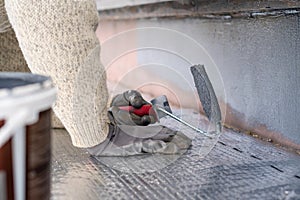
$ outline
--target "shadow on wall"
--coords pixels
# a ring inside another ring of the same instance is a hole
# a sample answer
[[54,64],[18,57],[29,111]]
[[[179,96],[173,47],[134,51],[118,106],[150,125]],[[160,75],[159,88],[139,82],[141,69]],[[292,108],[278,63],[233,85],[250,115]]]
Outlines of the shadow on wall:
[[225,97],[222,80],[217,68],[212,60],[203,47],[192,38],[182,32],[177,31],[170,29],[155,27],[149,27],[137,28],[137,21],[116,22],[106,21],[101,21],[101,28],[98,28],[97,33],[102,46],[101,57],[102,62],[106,69],[108,81],[115,84],[114,90],[117,90],[118,87],[136,89],[155,97],[163,94],[167,96],[172,106],[184,108],[191,108],[198,111],[201,107],[190,70],[190,66],[197,64],[205,64],[208,73],[214,80],[213,85],[220,97],[224,99]]

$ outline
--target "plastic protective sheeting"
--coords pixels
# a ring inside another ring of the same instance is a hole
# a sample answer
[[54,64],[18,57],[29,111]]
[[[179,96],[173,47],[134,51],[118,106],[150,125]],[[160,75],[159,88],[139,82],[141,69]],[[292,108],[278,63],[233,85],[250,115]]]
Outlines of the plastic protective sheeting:
[[[275,146],[243,134],[224,129],[219,141],[215,141],[215,147],[210,151],[212,147],[203,140],[203,136],[199,134],[194,135],[193,145],[185,154],[172,156],[158,155],[149,155],[113,158],[107,157],[93,158],[84,150],[73,147],[66,132],[62,130],[55,130],[53,143],[52,190],[52,199],[139,199],[268,199],[300,199],[300,156],[283,150]],[[182,111],[188,117],[191,123],[198,119],[199,114],[194,114],[190,111]],[[175,121],[166,118],[165,123],[174,128],[180,128]],[[187,127],[185,134],[194,134]],[[210,153],[203,158],[205,148]],[[205,121],[201,118],[201,126],[205,126]]]

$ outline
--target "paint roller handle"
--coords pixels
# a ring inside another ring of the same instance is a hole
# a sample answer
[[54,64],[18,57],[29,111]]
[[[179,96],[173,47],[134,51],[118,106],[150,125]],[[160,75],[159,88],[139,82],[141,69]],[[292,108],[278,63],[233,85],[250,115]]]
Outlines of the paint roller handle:
[[130,113],[133,113],[141,117],[145,115],[152,115],[149,113],[153,113],[151,112],[152,108],[152,105],[150,104],[146,104],[141,107],[139,108],[136,108],[132,106],[120,106],[119,109],[127,111]]

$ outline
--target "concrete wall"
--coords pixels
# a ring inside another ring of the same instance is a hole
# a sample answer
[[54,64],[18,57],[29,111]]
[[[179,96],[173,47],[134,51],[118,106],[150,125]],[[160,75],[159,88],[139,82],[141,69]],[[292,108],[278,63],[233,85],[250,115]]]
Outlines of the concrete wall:
[[189,70],[189,65],[200,63],[206,66],[220,101],[226,124],[244,130],[253,132],[294,148],[299,148],[300,142],[300,119],[298,115],[300,111],[299,107],[300,87],[300,19],[297,15],[244,19],[214,20],[186,18],[182,19],[168,18],[157,18],[126,21],[121,20],[109,21],[102,21],[99,36],[103,45],[102,54],[105,66],[110,63],[110,69],[114,68],[120,74],[108,73],[109,79],[133,88],[138,88],[154,95],[167,93],[172,102],[183,107],[191,107],[197,109],[199,105]]

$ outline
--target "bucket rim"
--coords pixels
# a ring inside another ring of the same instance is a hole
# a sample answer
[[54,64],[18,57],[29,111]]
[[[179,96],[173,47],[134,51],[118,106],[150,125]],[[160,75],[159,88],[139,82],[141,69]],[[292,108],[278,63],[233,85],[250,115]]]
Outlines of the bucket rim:
[[53,87],[51,78],[50,77],[37,74],[30,73],[16,72],[0,72],[0,99],[17,96],[22,96],[36,92],[40,90]]

